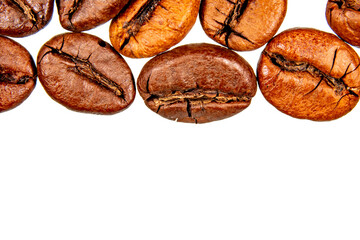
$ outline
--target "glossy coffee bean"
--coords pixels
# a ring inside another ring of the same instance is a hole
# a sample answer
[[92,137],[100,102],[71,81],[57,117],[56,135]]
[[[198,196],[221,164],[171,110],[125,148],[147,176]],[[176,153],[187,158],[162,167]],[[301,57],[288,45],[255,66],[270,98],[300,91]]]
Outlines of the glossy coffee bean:
[[356,52],[348,45],[333,34],[328,33],[313,29],[292,29],[283,32],[271,40],[262,53],[257,69],[259,86],[265,98],[280,111],[296,118],[307,119],[321,121],[337,119],[351,111],[355,106],[359,99],[360,81],[360,61]]
[[326,18],[329,25],[336,34],[344,40],[352,45],[356,46],[360,46],[360,0],[329,0],[327,4],[326,11]]
[[94,28],[108,21],[117,15],[123,7],[127,4],[129,0],[67,0],[56,0],[57,4],[60,21],[62,27],[68,30],[76,32],[80,32]]
[[191,29],[195,22],[199,10],[200,0],[133,0],[110,24],[110,39],[115,49],[125,56],[135,58],[141,58],[150,57],[165,51],[181,41]]
[[22,37],[27,36],[33,34],[43,28],[51,19],[53,10],[53,6],[54,0],[0,0],[0,34],[9,36],[14,37]]
[[22,103],[31,93],[35,87],[37,74],[35,64],[30,54],[25,48],[16,42],[8,38],[0,36],[0,106],[0,112],[6,111],[15,107]]
[[198,123],[204,123],[227,118],[236,114],[248,107],[256,92],[256,77],[251,67],[244,59],[234,52],[223,47],[202,43],[204,44],[191,44],[178,47],[168,52],[158,55],[145,64],[140,74],[137,82],[138,90],[146,105],[153,111],[168,119],[181,122]]
[[215,41],[234,50],[244,51],[257,49],[265,44],[275,35],[283,21],[286,14],[287,6],[287,0],[204,0],[201,2],[200,15],[200,22],[206,34]]
[[56,36],[43,45],[39,52],[37,60],[38,66],[39,79],[46,92],[56,101],[68,108],[76,111],[101,114],[112,114],[120,111],[126,108],[133,102],[135,95],[135,86],[133,76],[130,69],[125,61],[110,45],[99,38],[88,34],[80,33],[69,33]]

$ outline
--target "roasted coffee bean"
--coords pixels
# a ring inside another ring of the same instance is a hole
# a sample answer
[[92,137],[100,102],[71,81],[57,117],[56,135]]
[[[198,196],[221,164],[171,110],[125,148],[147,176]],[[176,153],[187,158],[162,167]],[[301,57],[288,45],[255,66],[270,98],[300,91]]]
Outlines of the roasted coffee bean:
[[54,0],[0,0],[0,34],[9,36],[14,37],[22,37],[27,36],[33,34],[43,28],[50,20],[52,16],[53,8],[53,4]]
[[60,21],[62,27],[68,30],[76,32],[80,32],[94,28],[108,21],[117,15],[123,7],[127,4],[129,0],[67,0],[56,0]]
[[83,112],[103,114],[112,114],[120,111],[126,108],[133,102],[135,95],[135,83],[130,69],[125,61],[110,45],[99,38],[88,34],[80,33],[69,33],[56,36],[43,45],[39,52],[37,60],[38,66],[39,80],[48,94],[56,101],[70,109],[77,111]]
[[360,46],[360,0],[329,0],[327,4],[326,11],[326,16],[328,24],[337,35],[350,44],[356,46]]
[[110,40],[116,50],[127,57],[138,58],[150,57],[167,50],[182,40],[190,30],[194,24],[199,10],[200,0],[133,0],[110,24]]
[[37,74],[36,73],[36,66],[29,52],[22,46],[16,42],[8,38],[0,36],[0,106],[0,112],[6,111],[15,107],[22,103],[31,93],[35,87]]
[[137,83],[139,92],[148,107],[153,111],[166,118],[182,122],[199,123],[204,123],[222,119],[235,115],[248,107],[256,92],[256,78],[252,68],[244,59],[234,52],[223,47],[203,43],[201,44],[191,44],[178,47],[168,52],[158,55],[145,64],[139,76]]
[[259,86],[265,98],[280,111],[296,118],[307,119],[319,121],[323,121],[336,119],[346,114],[352,110],[359,100],[360,80],[360,61],[358,55],[352,48],[339,38],[332,34],[313,29],[290,29],[280,34],[271,40],[262,53],[257,69]]
[[257,49],[265,44],[275,35],[283,21],[286,14],[287,6],[287,0],[204,0],[201,2],[200,13],[200,22],[206,34],[211,38],[217,42],[234,50],[245,51]]

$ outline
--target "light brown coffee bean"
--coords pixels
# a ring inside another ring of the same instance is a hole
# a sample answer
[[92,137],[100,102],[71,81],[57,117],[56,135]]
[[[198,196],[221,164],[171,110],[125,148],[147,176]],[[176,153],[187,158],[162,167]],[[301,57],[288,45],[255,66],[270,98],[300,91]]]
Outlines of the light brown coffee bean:
[[236,114],[248,107],[256,92],[256,77],[251,67],[244,59],[234,52],[223,47],[202,43],[204,44],[191,44],[178,47],[168,52],[158,55],[145,64],[137,80],[138,90],[144,100],[146,105],[153,111],[168,119],[181,122],[198,123],[204,123],[227,118]]
[[297,118],[314,120],[318,121],[333,120],[345,115],[353,109],[359,100],[360,80],[360,61],[356,52],[347,44],[332,34],[313,29],[292,29],[283,32],[271,40],[262,53],[258,66],[258,80],[260,89],[267,101],[284,113]]
[[132,0],[111,23],[110,28],[110,39],[115,49],[125,56],[135,58],[141,58],[150,57],[165,51],[181,41],[187,34],[195,23],[199,9],[200,0]]
[[211,38],[217,42],[234,50],[245,51],[257,49],[265,44],[275,35],[283,21],[286,14],[287,6],[287,0],[204,0],[201,2],[200,15],[200,22],[206,34]]
[[108,21],[117,15],[123,7],[127,4],[129,0],[105,0],[107,1],[99,0],[56,0],[60,21],[62,27],[70,31],[79,32],[92,29]]
[[6,111],[15,107],[22,103],[31,93],[35,87],[37,74],[35,64],[29,52],[22,46],[16,42],[8,38],[0,36],[0,106],[0,112]]
[[124,59],[107,43],[95,36],[83,33],[66,33],[54,37],[44,44],[40,50],[37,58],[39,78],[42,85],[51,98],[68,108],[76,111],[101,114],[114,114],[126,108],[133,102],[135,95],[135,85],[132,73]]
[[356,46],[360,46],[360,0],[329,0],[327,4],[326,11],[326,18],[329,25],[336,34],[344,40],[350,44]]

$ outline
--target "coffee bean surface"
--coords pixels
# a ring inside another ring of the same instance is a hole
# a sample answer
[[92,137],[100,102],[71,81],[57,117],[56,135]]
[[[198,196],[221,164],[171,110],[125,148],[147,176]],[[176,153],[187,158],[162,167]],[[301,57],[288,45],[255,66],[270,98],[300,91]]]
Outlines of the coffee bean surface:
[[36,77],[37,77],[35,64],[29,52],[22,46],[16,42],[8,38],[0,36],[0,106],[0,112],[6,111],[15,107],[22,103],[30,95],[34,88],[36,83]]
[[217,42],[234,50],[245,51],[257,49],[265,44],[275,35],[282,23],[286,14],[287,6],[287,0],[204,0],[201,2],[200,15],[200,22],[206,34],[211,38]]
[[262,54],[257,68],[259,86],[261,91],[266,99],[280,111],[296,118],[307,119],[319,121],[333,120],[343,116],[352,110],[359,100],[360,80],[360,61],[356,52],[348,45],[333,34],[328,33],[313,29],[290,29],[278,35],[269,42]]
[[79,32],[87,30],[92,29],[108,21],[117,15],[123,7],[127,4],[129,0],[105,0],[107,1],[99,0],[56,0],[57,4],[60,21],[62,27],[70,31]]
[[35,33],[44,27],[48,24],[52,17],[53,8],[54,0],[0,0],[0,34],[9,36],[14,37],[22,37],[30,35]]
[[37,60],[38,66],[39,80],[50,97],[61,104],[72,110],[83,112],[102,114],[111,114],[116,113],[126,108],[133,102],[135,95],[135,85],[132,73],[124,59],[107,43],[95,36],[83,33],[66,33],[54,37],[42,46],[39,52]]
[[144,100],[146,105],[153,111],[166,118],[180,122],[199,123],[204,123],[227,118],[236,114],[248,107],[256,92],[256,77],[250,65],[241,57],[232,51],[223,47],[202,43],[200,44],[192,44],[181,46],[155,57],[145,64],[137,80],[138,90]]
[[360,0],[329,0],[327,4],[326,11],[326,18],[329,25],[336,34],[344,40],[350,44],[356,46],[360,46]]
[[200,0],[135,0],[130,2],[111,23],[110,28],[110,39],[115,49],[125,56],[135,58],[141,58],[150,57],[165,51],[181,41],[187,34],[195,23],[198,13],[200,4]]

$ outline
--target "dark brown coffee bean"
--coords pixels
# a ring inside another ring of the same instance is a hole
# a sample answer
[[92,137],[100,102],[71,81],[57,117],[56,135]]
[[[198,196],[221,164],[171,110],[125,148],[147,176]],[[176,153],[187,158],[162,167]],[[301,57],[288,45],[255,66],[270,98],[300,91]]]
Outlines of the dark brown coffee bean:
[[0,112],[6,111],[15,107],[22,103],[31,93],[35,87],[37,74],[35,64],[30,54],[25,48],[16,42],[8,38],[0,36],[0,106]]
[[190,30],[194,24],[199,10],[200,0],[133,0],[110,24],[110,39],[115,49],[125,56],[135,58],[141,58],[150,57],[167,50],[182,40]]
[[99,38],[88,34],[80,33],[69,33],[56,36],[43,45],[39,52],[37,60],[38,66],[39,79],[47,93],[56,101],[70,109],[77,111],[102,114],[112,114],[120,111],[126,108],[133,102],[135,95],[135,86],[133,76],[130,69],[125,61],[110,45]]
[[244,51],[257,49],[265,44],[275,35],[283,21],[286,14],[287,6],[287,0],[204,0],[201,2],[200,15],[200,22],[206,34],[215,41],[234,50]]
[[137,83],[139,92],[148,107],[153,111],[166,118],[182,122],[199,123],[204,123],[222,119],[235,115],[248,107],[256,92],[256,77],[251,67],[244,59],[234,52],[223,47],[202,43],[204,44],[191,44],[178,47],[168,52],[158,55],[145,64],[139,76]]
[[350,44],[356,46],[360,46],[360,0],[329,0],[327,4],[326,11],[326,16],[328,24],[337,35]]
[[266,99],[279,110],[289,115],[297,118],[321,121],[337,119],[351,111],[355,106],[359,99],[360,81],[360,61],[356,52],[347,44],[332,34],[313,29],[291,29],[280,34],[270,41],[262,53],[258,66],[258,80],[261,91]]
[[117,15],[123,7],[127,4],[129,0],[67,0],[56,0],[57,4],[60,21],[62,27],[70,31],[79,32],[91,29],[104,23],[108,21]]
[[0,34],[9,36],[14,37],[22,37],[30,35],[38,31],[48,24],[52,16],[53,8],[53,4],[54,0],[0,0]]

